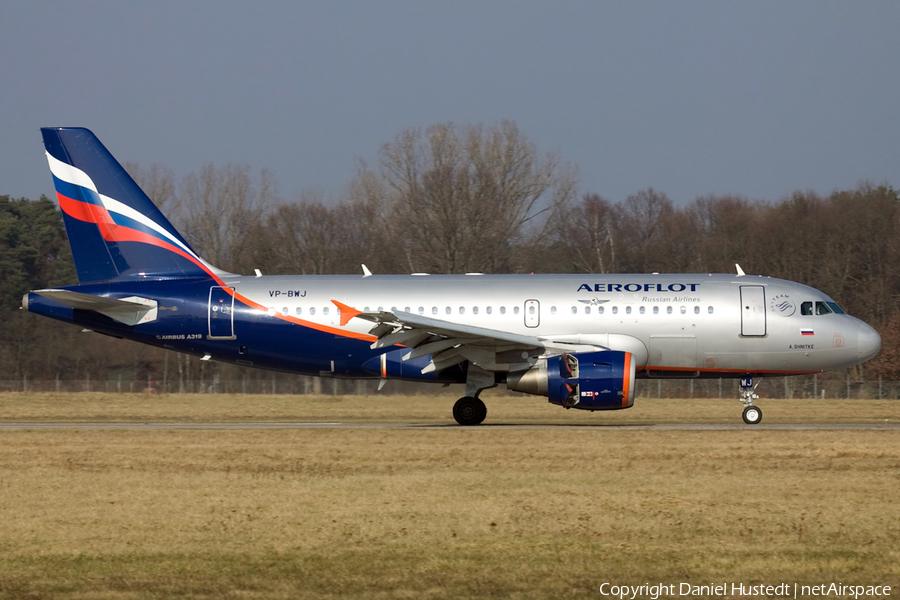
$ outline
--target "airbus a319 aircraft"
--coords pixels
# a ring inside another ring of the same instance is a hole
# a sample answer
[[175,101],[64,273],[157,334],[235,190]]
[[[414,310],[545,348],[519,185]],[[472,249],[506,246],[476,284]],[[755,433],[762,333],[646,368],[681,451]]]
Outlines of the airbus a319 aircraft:
[[880,351],[881,337],[871,326],[847,314],[826,294],[802,284],[760,276],[717,274],[513,275],[373,275],[363,266],[359,276],[243,276],[224,272],[202,260],[93,134],[84,128],[42,128],[43,140],[80,284],[33,291],[23,297],[23,309],[97,332],[223,362],[321,377],[392,379],[465,385],[465,396],[457,401],[452,412],[459,425],[479,425],[487,415],[479,393],[494,386],[544,396],[555,406],[593,411],[630,408],[634,403],[636,378],[740,378],[744,423],[757,424],[762,418],[753,379],[847,368],[867,360]]

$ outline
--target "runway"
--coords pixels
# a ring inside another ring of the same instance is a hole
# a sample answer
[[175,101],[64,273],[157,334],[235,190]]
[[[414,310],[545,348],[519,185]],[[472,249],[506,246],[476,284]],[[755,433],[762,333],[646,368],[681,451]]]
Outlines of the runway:
[[74,429],[97,430],[284,430],[307,429],[459,429],[463,430],[518,429],[642,430],[659,431],[712,431],[735,430],[755,431],[770,430],[900,430],[900,423],[844,424],[760,424],[752,426],[738,423],[734,424],[520,424],[488,423],[472,427],[462,427],[454,423],[440,424],[384,423],[292,422],[260,422],[250,423],[228,422],[195,423],[185,422],[0,422],[0,430],[63,430]]

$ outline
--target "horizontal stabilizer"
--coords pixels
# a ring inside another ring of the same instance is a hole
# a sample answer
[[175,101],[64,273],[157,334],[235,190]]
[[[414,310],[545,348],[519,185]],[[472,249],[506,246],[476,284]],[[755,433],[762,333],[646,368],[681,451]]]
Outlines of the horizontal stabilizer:
[[132,326],[153,321],[157,319],[157,302],[146,298],[134,297],[119,299],[110,298],[61,289],[34,290],[34,293],[75,309],[94,311],[124,324]]

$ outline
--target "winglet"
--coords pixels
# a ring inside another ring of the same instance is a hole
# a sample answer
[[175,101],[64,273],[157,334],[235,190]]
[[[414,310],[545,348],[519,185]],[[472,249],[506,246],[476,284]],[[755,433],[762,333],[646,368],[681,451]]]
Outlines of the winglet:
[[364,273],[363,278],[368,277],[372,275],[371,271],[369,270],[365,264],[361,264],[362,269]]
[[745,273],[739,264],[735,263],[735,265],[737,272],[737,276],[745,276]]
[[363,313],[362,312],[338,301],[332,298],[332,303],[340,310],[340,325],[343,327],[353,318]]

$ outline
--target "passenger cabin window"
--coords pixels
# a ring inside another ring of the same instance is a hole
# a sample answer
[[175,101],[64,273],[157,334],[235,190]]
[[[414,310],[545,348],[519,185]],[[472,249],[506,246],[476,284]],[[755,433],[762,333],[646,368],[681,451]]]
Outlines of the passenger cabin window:
[[625,310],[626,314],[631,314],[632,310],[632,307],[630,306],[626,306]]
[[420,306],[419,308],[418,306],[418,314],[420,315],[424,315],[424,307]]
[[500,314],[505,314],[506,312],[506,308],[503,306],[501,306],[499,310],[500,310]]
[[700,312],[700,308],[699,306],[695,306],[694,309],[694,314],[699,314]]
[[577,308],[576,306],[572,306],[571,309],[571,313],[573,314],[577,314]]
[[486,309],[486,313],[488,314],[492,314],[492,308],[491,306],[487,306]]
[[667,306],[666,309],[667,314],[672,314],[673,312],[673,307],[671,306]]
[[452,308],[448,306],[447,306],[445,310],[445,312],[448,316],[449,315],[452,313]]
[[475,305],[472,309],[472,313],[474,314],[478,314],[479,310],[480,309],[476,306]]
[[295,313],[296,311],[296,315],[298,316],[302,315],[302,309],[301,307],[297,307]]
[[645,314],[645,308],[644,306],[640,306],[639,310],[640,314]]
[[612,308],[612,312],[613,314],[617,314],[618,312],[618,308],[617,306],[613,306]]
[[590,314],[591,312],[591,307],[589,306],[585,306],[585,314]]
[[709,314],[713,314],[714,312],[714,308],[711,306],[708,307],[708,312]]
[[515,306],[513,310],[514,314],[518,315],[520,310],[518,306]]
[[438,307],[434,306],[433,308],[432,306],[432,313],[433,315],[437,315],[438,313]]
[[311,315],[315,315],[315,307],[311,307],[309,310],[309,314]]
[[598,314],[604,314],[605,310],[606,309],[602,306],[601,306],[599,307],[598,308]]
[[461,306],[459,308],[459,314],[461,315],[465,314],[465,308]]
[[555,315],[557,311],[557,307],[553,306],[551,308],[551,314]]
[[653,306],[653,314],[658,314],[659,312],[659,307],[657,306]]
[[323,309],[323,313],[324,315],[328,315],[329,313],[329,307],[324,307]]

